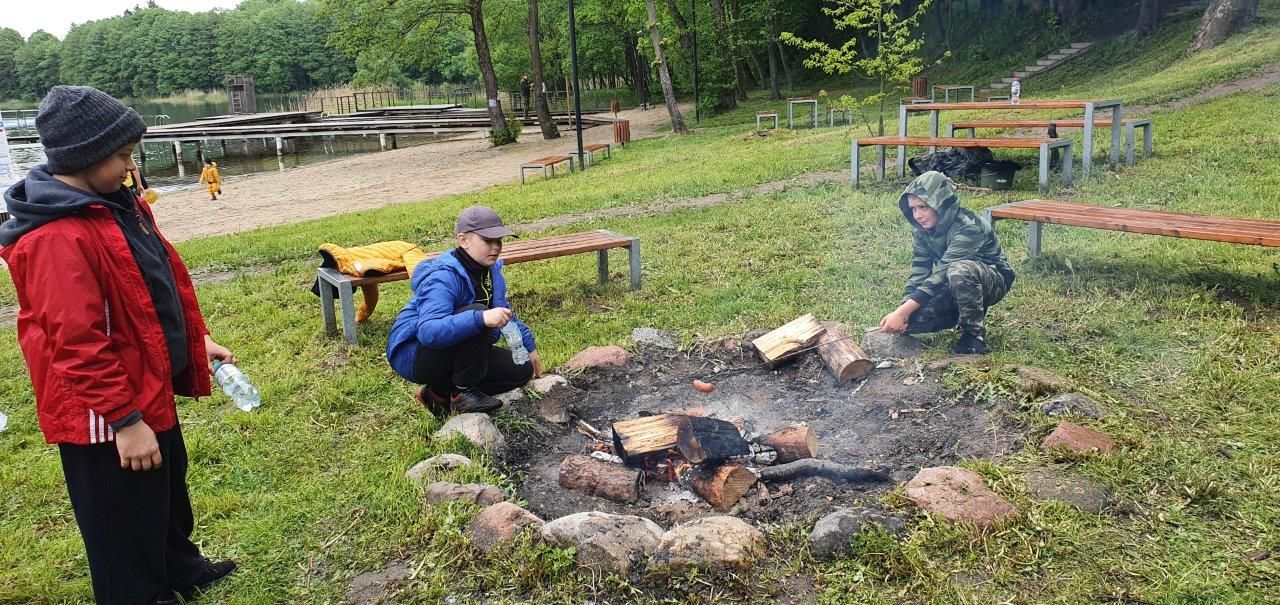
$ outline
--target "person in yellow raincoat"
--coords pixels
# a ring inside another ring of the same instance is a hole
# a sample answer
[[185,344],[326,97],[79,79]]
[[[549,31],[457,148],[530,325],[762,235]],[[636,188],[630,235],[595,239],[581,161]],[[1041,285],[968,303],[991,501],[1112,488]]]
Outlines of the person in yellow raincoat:
[[200,182],[207,184],[207,189],[211,197],[211,201],[217,199],[217,194],[221,193],[221,179],[215,162],[211,160],[206,159],[204,168],[200,177]]

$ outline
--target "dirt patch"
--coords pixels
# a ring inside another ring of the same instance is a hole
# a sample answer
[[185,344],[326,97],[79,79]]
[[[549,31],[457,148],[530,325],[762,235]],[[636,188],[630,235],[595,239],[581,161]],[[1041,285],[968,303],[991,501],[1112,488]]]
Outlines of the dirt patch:
[[[944,465],[971,458],[997,458],[1018,448],[1027,428],[1018,421],[1013,402],[976,402],[953,396],[940,385],[940,372],[913,364],[874,371],[864,382],[837,383],[813,353],[771,371],[744,350],[721,350],[703,355],[646,351],[634,356],[631,365],[613,372],[593,371],[571,380],[571,388],[550,393],[573,407],[580,418],[605,431],[615,421],[635,418],[645,412],[684,411],[723,419],[744,418],[760,433],[803,423],[813,427],[819,437],[822,457],[841,463],[887,470],[896,482],[908,481],[921,467]],[[648,481],[637,504],[618,504],[559,487],[557,470],[566,455],[582,453],[588,439],[570,427],[539,425],[538,429],[508,434],[508,467],[516,477],[517,496],[527,501],[529,510],[547,520],[586,510],[640,515],[665,525],[717,513],[692,493],[674,484]],[[823,514],[854,501],[870,498],[892,488],[893,484],[851,485],[820,478],[807,478],[770,484],[767,497],[754,487],[734,511],[742,517],[757,521],[777,522]],[[698,393],[689,386],[695,377],[716,384],[714,393]]]
[[1274,67],[1252,76],[1211,86],[1191,96],[1165,103],[1147,106],[1137,106],[1130,108],[1126,108],[1126,114],[1132,113],[1145,115],[1155,110],[1180,110],[1195,105],[1237,93],[1261,90],[1274,85],[1280,84],[1280,67]]
[[353,579],[347,592],[345,602],[352,605],[392,605],[396,602],[387,596],[388,592],[398,588],[410,571],[404,561],[398,561],[381,570],[362,573]]
[[19,307],[15,305],[0,307],[0,329],[12,329],[16,327],[16,319],[19,312]]

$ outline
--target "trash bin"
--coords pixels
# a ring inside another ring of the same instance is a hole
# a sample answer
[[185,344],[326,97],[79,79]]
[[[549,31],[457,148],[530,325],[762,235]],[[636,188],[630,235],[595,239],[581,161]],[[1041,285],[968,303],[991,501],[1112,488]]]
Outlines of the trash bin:
[[1009,165],[1005,163],[989,163],[982,166],[979,178],[980,186],[994,190],[1011,190],[1014,179],[1018,167]]
[[921,98],[929,96],[928,91],[928,79],[924,76],[915,76],[912,80],[911,88],[913,97]]

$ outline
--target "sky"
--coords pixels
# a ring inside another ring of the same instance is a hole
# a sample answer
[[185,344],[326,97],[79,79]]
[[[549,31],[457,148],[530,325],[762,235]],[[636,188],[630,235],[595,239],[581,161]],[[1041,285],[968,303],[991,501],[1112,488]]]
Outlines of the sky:
[[[146,5],[146,0],[5,0],[0,11],[0,26],[15,29],[25,37],[42,29],[62,39],[73,24],[120,15],[127,9]],[[156,0],[156,4],[166,9],[193,12],[207,11],[216,8],[234,8],[242,0]]]

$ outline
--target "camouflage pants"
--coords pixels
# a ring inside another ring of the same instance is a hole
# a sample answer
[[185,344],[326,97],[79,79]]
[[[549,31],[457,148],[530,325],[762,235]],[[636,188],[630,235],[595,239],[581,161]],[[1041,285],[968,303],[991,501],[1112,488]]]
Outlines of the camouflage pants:
[[932,299],[929,303],[912,313],[908,320],[907,333],[914,334],[935,332],[957,326],[962,332],[985,336],[985,318],[987,309],[1000,301],[1007,292],[1007,286],[1003,277],[991,267],[978,261],[963,260],[950,264],[946,270],[947,286],[945,291]]

